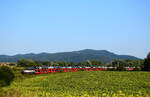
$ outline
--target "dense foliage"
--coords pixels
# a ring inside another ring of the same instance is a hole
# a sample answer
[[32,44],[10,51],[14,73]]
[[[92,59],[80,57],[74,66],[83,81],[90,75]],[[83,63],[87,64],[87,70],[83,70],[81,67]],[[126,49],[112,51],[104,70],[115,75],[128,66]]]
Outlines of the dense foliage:
[[117,70],[122,71],[124,70],[124,67],[136,67],[135,71],[136,70],[142,67],[144,65],[142,65],[144,61],[142,60],[115,60],[108,64],[103,64],[102,61],[98,60],[87,60],[83,62],[76,63],[72,62],[58,61],[50,61],[52,62],[48,61],[38,61],[28,60],[20,59],[21,60],[18,60],[17,64],[19,65],[17,66],[26,67],[43,66],[88,66],[93,67],[104,66],[111,67],[115,67],[117,68],[113,70]]
[[29,67],[35,66],[36,65],[34,61],[33,60],[29,60],[19,59],[17,62],[18,66]]
[[11,68],[10,68],[6,66],[1,66],[0,69],[0,86],[2,86],[11,85],[9,84],[13,81],[14,77],[14,74]]
[[48,61],[35,61],[31,60],[19,59],[17,62],[18,66],[27,67],[42,66],[42,65],[47,66],[103,66],[102,61],[98,60],[86,60],[85,62],[81,63],[82,62],[76,63],[72,62],[58,61],[50,61],[52,62]]
[[88,71],[84,72],[80,71],[82,72],[74,72],[62,73],[33,76],[29,78],[25,78],[24,80],[19,79],[13,82],[10,87],[7,87],[3,90],[7,91],[4,95],[6,97],[10,95],[14,97],[78,97],[93,97],[91,96],[100,97],[149,97],[150,93],[150,72],[129,72],[109,71]]
[[143,70],[148,71],[150,71],[150,52],[147,56],[147,57],[144,61],[144,65]]

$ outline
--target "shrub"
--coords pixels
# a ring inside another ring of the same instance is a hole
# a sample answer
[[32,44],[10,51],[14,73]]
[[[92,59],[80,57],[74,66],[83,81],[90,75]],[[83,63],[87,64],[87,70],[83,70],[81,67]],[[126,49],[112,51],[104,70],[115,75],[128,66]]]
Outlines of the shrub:
[[0,66],[0,86],[2,86],[11,85],[9,84],[13,81],[14,77],[15,77],[13,72],[12,69],[6,66],[2,66],[1,68]]

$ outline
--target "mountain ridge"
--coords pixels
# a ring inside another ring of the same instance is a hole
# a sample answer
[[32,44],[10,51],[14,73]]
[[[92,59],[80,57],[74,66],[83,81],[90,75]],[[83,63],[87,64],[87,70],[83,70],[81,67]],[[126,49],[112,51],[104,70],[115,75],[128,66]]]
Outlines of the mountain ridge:
[[33,53],[23,54],[18,54],[10,56],[8,55],[0,55],[0,62],[15,62],[19,59],[31,59],[37,61],[52,61],[56,60],[58,61],[75,62],[82,62],[86,60],[91,60],[95,59],[96,60],[100,60],[104,62],[105,63],[111,62],[113,60],[118,59],[122,60],[127,59],[133,60],[137,60],[141,59],[130,55],[119,55],[109,51],[105,50],[97,50],[89,49],[85,49],[83,50],[67,52],[63,52],[51,53],[45,53],[45,52],[37,54]]

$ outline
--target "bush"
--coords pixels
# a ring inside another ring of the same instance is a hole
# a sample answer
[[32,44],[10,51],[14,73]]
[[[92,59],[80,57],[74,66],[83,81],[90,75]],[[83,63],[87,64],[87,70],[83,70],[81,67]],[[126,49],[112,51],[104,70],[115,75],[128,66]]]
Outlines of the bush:
[[14,77],[15,77],[13,72],[12,69],[6,66],[2,66],[1,68],[0,66],[0,86],[2,86],[11,85],[9,84],[13,81]]

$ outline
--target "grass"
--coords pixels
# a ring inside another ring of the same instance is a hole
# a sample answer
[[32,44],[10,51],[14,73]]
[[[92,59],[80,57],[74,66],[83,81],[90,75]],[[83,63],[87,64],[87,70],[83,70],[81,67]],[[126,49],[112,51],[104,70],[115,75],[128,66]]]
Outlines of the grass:
[[84,71],[82,72],[70,72],[66,73],[46,74],[30,76],[29,76],[22,79],[16,79],[10,86],[3,88],[3,96],[8,97],[56,97],[69,97],[74,96],[89,97],[93,96],[98,97],[100,96],[107,97],[149,97],[150,93],[150,72],[131,72],[123,71],[125,72],[113,71]]

